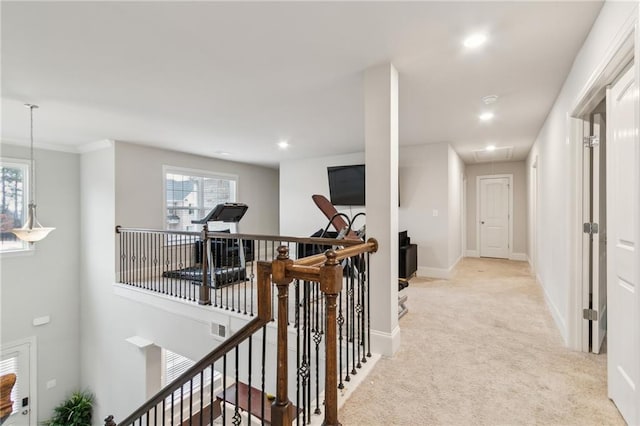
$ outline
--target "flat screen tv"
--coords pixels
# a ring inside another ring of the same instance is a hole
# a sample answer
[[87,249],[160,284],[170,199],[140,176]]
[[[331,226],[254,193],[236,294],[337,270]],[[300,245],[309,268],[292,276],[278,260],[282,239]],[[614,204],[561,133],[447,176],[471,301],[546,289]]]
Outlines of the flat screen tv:
[[328,167],[328,176],[330,195],[332,204],[346,206],[365,206],[365,165],[351,165],[347,166]]

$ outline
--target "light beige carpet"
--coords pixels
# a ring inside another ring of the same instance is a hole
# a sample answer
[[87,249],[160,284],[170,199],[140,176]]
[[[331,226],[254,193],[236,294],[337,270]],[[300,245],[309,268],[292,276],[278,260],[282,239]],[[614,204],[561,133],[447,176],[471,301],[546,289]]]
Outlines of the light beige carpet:
[[340,411],[339,418],[343,425],[616,425],[625,423],[606,394],[606,355],[589,355],[566,349],[544,301],[541,289],[535,282],[525,262],[467,258],[461,262],[451,280],[413,279],[407,290],[409,313],[400,320],[402,343],[399,351],[394,357],[380,360],[363,385],[358,388]]

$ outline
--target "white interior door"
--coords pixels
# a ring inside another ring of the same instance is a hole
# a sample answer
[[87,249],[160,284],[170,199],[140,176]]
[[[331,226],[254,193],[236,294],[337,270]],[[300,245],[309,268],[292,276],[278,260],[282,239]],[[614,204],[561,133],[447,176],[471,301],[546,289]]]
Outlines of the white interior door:
[[11,396],[13,403],[13,410],[10,416],[2,426],[26,426],[30,424],[31,417],[30,402],[30,353],[30,344],[26,343],[16,346],[10,346],[2,349],[0,361],[0,375],[11,373],[16,374],[17,379],[12,391]]
[[638,154],[637,117],[638,89],[635,84],[634,68],[630,68],[611,89],[609,94],[607,115],[610,131],[607,146],[607,188],[608,261],[608,300],[610,308],[608,314],[608,393],[629,425],[640,424],[638,387],[640,383],[639,371],[640,363],[639,333],[638,270],[637,258],[638,242],[638,201],[640,188],[637,180]]
[[479,181],[480,182],[479,213],[479,221],[480,257],[509,258],[509,197],[509,178],[505,177],[487,178],[481,177]]

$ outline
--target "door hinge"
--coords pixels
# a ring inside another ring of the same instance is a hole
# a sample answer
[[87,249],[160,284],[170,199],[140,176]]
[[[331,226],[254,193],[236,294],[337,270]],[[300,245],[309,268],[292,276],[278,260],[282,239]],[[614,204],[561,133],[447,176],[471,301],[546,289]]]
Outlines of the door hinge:
[[596,321],[598,320],[598,313],[597,311],[593,309],[589,309],[585,308],[584,310],[583,308],[583,317],[585,320]]
[[599,230],[599,226],[598,223],[590,223],[588,222],[583,224],[583,232],[591,235],[596,234],[597,234]]
[[599,145],[599,137],[597,136],[588,136],[583,138],[583,144],[585,148],[590,148]]

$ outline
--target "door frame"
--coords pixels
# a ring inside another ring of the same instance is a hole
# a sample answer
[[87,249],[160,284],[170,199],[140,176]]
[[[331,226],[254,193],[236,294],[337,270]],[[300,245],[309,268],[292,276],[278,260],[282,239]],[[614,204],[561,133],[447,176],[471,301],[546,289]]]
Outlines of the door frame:
[[[584,181],[583,170],[583,141],[586,116],[588,125],[588,114],[606,97],[606,87],[612,83],[633,60],[635,67],[635,76],[637,87],[640,87],[638,60],[640,56],[640,47],[638,25],[638,9],[634,14],[626,21],[586,83],[575,99],[567,115],[566,125],[572,160],[570,165],[572,178],[571,192],[573,196],[571,200],[570,220],[572,224],[570,282],[568,328],[568,346],[576,351],[589,352],[589,332],[588,321],[583,320],[584,303],[588,299],[589,285],[584,283],[584,267],[588,259],[584,257],[583,218],[583,185]],[[637,122],[640,122],[640,117],[636,117]]]
[[508,259],[513,260],[513,191],[513,174],[495,174],[493,175],[478,175],[476,178],[476,252],[478,257],[481,257],[480,224],[480,208],[481,192],[480,183],[482,179],[501,178],[508,178],[509,182],[508,194],[509,198],[508,202],[509,206],[508,219]]
[[37,369],[37,340],[35,336],[31,336],[26,338],[16,340],[9,342],[3,343],[0,346],[0,352],[11,349],[11,348],[21,346],[27,344],[29,345],[29,401],[30,413],[29,422],[30,426],[38,426],[38,414],[37,410],[38,406]]

